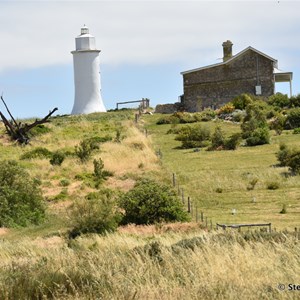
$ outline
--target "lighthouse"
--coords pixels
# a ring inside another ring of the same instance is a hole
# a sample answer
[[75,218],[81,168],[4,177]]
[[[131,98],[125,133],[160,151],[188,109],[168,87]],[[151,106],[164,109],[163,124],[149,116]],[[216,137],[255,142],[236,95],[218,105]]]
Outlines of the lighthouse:
[[102,99],[101,94],[100,71],[100,63],[99,56],[100,50],[96,49],[95,37],[89,34],[89,29],[85,26],[81,28],[81,34],[77,37],[75,39],[76,50],[72,51],[73,57],[74,73],[75,95],[74,103],[72,111],[72,114],[87,114],[97,112],[106,112]]

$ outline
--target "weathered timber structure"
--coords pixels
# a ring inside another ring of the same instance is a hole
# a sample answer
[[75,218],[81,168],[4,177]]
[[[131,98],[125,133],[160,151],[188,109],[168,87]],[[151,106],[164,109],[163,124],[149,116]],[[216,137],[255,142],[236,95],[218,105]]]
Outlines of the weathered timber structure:
[[290,82],[290,96],[292,93],[292,72],[282,72],[277,69],[278,64],[277,60],[251,47],[250,46],[237,54],[232,56],[232,42],[228,40],[222,44],[223,48],[223,62],[208,66],[182,72],[183,78],[183,82],[184,94],[181,98],[181,102],[185,110],[192,112],[199,111],[207,107],[217,108],[232,100],[235,97],[244,93],[251,94],[263,97],[269,97],[275,93],[275,82]]

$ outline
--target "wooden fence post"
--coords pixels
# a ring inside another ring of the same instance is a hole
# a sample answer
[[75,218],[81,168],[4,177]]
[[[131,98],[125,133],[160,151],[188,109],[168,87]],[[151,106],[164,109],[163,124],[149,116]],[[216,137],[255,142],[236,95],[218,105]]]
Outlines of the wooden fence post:
[[197,205],[195,209],[196,213],[196,224],[198,221],[198,209]]
[[188,195],[188,212],[191,213],[191,207],[190,198]]
[[201,214],[201,222],[204,222],[204,216],[202,211]]
[[176,180],[175,173],[173,173],[173,187],[177,186],[176,185]]
[[182,198],[182,202],[184,205],[184,191],[182,187],[181,192]]

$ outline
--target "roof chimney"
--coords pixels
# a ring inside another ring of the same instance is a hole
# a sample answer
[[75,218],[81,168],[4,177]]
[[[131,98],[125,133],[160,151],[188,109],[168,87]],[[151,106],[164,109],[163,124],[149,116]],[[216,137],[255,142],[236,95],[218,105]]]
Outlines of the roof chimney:
[[230,40],[226,40],[228,41],[223,42],[222,47],[223,45],[223,62],[227,61],[228,60],[232,57],[232,48],[233,44]]

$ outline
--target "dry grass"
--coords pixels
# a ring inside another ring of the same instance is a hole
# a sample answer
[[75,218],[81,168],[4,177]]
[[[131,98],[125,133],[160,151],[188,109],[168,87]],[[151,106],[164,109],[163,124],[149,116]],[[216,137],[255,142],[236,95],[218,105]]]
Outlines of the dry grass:
[[[14,242],[5,241],[0,244],[1,284],[0,299],[147,299],[151,300],[196,299],[297,299],[299,291],[281,291],[277,289],[278,284],[300,283],[299,241],[291,236],[285,236],[285,243],[274,240],[268,241],[260,240],[246,241],[236,234],[207,233],[196,230],[180,233],[176,232],[145,234],[136,234],[130,229],[128,234],[124,232],[102,237],[98,236],[83,237],[68,243],[60,237],[39,238],[33,241],[26,239],[20,239],[17,246]],[[189,248],[194,243],[193,248]]]

